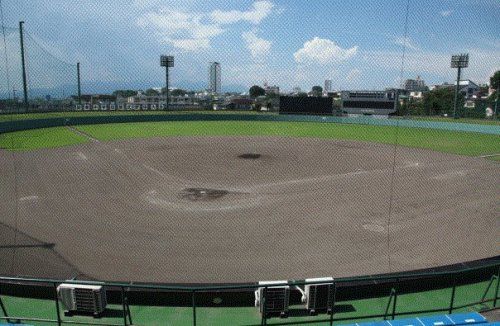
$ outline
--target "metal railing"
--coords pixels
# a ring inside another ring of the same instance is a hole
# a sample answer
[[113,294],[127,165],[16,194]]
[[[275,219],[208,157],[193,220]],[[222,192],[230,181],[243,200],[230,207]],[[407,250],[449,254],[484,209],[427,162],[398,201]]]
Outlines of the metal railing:
[[[308,284],[320,285],[325,284],[332,284],[333,288],[331,302],[329,309],[331,312],[327,318],[302,321],[297,322],[290,320],[285,322],[273,323],[282,325],[327,322],[331,325],[335,322],[340,322],[348,320],[381,319],[394,319],[400,316],[428,314],[442,312],[451,313],[455,311],[473,306],[491,304],[490,308],[497,308],[500,279],[500,262],[495,259],[493,263],[471,268],[465,268],[453,271],[411,273],[358,277],[341,278],[330,280],[310,282],[300,281],[290,281],[285,284],[291,288]],[[206,307],[202,304],[197,303],[197,298],[204,293],[234,293],[254,291],[259,288],[263,288],[264,293],[274,285],[242,284],[194,286],[123,283],[115,282],[105,282],[8,277],[0,277],[0,286],[50,286],[56,314],[56,319],[19,316],[10,316],[0,297],[0,307],[3,314],[0,319],[9,322],[38,322],[62,324],[105,325],[133,325],[133,315],[130,309],[129,299],[131,295],[139,295],[159,296],[168,293],[174,297],[178,296],[189,297],[192,311],[192,325],[197,326],[197,308]],[[94,320],[90,321],[65,320],[61,316],[61,311],[56,289],[62,283],[80,285],[99,285],[104,287],[107,291],[120,299],[116,302],[121,304],[122,323],[99,323]],[[398,297],[402,295],[419,293],[444,288],[449,289],[451,293],[446,306],[418,310],[398,311]],[[379,299],[388,298],[385,311],[378,314],[360,314],[355,316],[339,317],[336,311],[337,303],[346,301],[346,298],[339,298],[339,290],[344,292],[350,296],[349,301],[378,298]],[[473,274],[483,282],[489,281],[483,295],[478,301],[471,298],[467,302],[458,305],[455,303],[457,287],[467,284],[472,284],[476,283],[468,277]],[[263,304],[264,310],[261,316],[261,325],[267,325],[268,317]],[[494,297],[486,298],[492,287],[494,287]],[[225,309],[219,306],[212,309]]]

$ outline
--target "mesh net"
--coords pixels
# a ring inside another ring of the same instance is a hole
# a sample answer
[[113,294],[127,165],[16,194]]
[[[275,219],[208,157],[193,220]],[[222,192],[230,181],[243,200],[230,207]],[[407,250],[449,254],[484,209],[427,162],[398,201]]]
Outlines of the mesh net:
[[[455,113],[455,71],[449,67],[451,54],[462,52],[452,31],[462,30],[460,21],[446,18],[453,14],[473,23],[464,0],[452,12],[441,8],[416,7],[411,1],[363,2],[331,7],[328,1],[303,2],[298,8],[283,0],[217,4],[191,1],[170,8],[152,1],[136,1],[131,10],[107,3],[79,4],[77,8],[68,2],[50,10],[82,13],[87,19],[74,29],[63,29],[58,47],[41,30],[27,28],[24,35],[29,111],[82,111],[34,115],[2,115],[0,139],[0,199],[0,275],[149,282],[198,283],[231,283],[330,276],[335,278],[438,268],[497,255],[500,133],[497,117],[487,117],[495,102],[484,86],[469,84],[458,97]],[[486,82],[498,66],[498,42],[476,42],[493,25],[487,10],[484,28],[472,28],[459,36],[470,44],[470,67],[462,71],[462,78]],[[22,101],[22,79],[18,29],[5,28],[5,64],[0,64],[0,94],[4,100]],[[341,293],[340,315],[355,318],[359,309],[371,307],[373,314],[386,310],[388,298],[368,292],[362,301],[350,288]],[[197,317],[209,321],[218,304],[231,305],[232,291],[219,295],[200,292],[197,299],[205,305]],[[418,306],[426,310],[447,305],[451,287],[438,291],[435,287],[424,290]],[[77,91],[76,66],[64,58],[85,58],[84,95],[81,105],[71,98]],[[170,102],[166,105],[165,72],[158,59],[162,53],[175,56],[175,66],[170,68]],[[248,320],[260,319],[252,305],[254,287],[237,303]],[[410,289],[401,298],[399,311],[410,312],[416,298]],[[480,279],[477,283],[459,288],[461,304],[469,288],[479,294],[488,280]],[[297,290],[292,288],[296,316],[306,320]],[[449,39],[435,36],[434,29],[444,30]],[[178,309],[186,317],[191,309]],[[455,114],[468,120],[449,119]],[[65,117],[47,121],[42,118]],[[10,113],[8,104],[2,112]],[[196,111],[175,113],[162,111]]]

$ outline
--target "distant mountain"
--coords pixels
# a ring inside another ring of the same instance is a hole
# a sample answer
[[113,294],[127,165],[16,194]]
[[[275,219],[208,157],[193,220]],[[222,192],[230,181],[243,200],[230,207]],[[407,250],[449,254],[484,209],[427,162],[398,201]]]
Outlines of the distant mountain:
[[[94,82],[82,82],[81,89],[82,94],[110,94],[116,90],[126,89],[139,90],[144,90],[155,87],[164,87],[164,85],[154,84],[147,81],[121,82],[103,82],[98,81]],[[63,85],[52,88],[29,88],[28,90],[29,98],[45,98],[49,96],[52,98],[66,98],[77,94],[77,84],[72,85]],[[179,88],[197,91],[206,89],[206,82],[176,81],[171,84],[171,88]],[[234,84],[225,85],[223,84],[221,89],[225,92],[244,92],[249,90],[245,86]],[[13,94],[8,94],[4,92],[0,92],[0,98],[7,98]],[[19,99],[23,97],[22,90],[17,90],[16,95]]]

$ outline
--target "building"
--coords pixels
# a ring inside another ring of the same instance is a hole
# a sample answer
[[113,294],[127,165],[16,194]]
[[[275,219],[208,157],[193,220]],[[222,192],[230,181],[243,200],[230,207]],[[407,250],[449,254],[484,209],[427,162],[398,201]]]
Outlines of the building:
[[209,78],[208,89],[210,93],[215,94],[220,94],[221,92],[221,64],[217,62],[211,62],[209,66]]
[[[470,80],[460,80],[459,83],[459,92],[463,95],[465,99],[470,99],[475,97],[480,91],[480,87],[476,84]],[[441,85],[436,85],[431,89],[450,88],[455,89],[456,85],[456,82],[452,84],[450,83],[445,83]]]
[[227,100],[226,108],[232,110],[250,110],[253,108],[253,104],[255,103],[253,99],[246,97],[234,97],[232,98]]
[[332,80],[325,80],[324,84],[324,88],[323,90],[325,94],[326,94],[332,91]]
[[396,112],[398,99],[399,90],[391,89],[384,91],[342,91],[341,94],[340,109],[343,114],[347,114],[349,116],[370,115],[377,116],[386,116],[392,113]]
[[420,76],[416,76],[418,77],[415,79],[408,79],[406,80],[404,85],[404,89],[411,92],[419,92],[427,90],[424,80],[422,80]]
[[264,82],[264,87],[265,93],[266,95],[273,94],[279,95],[280,94],[280,90],[279,86],[273,85],[274,86],[269,86],[267,82]]

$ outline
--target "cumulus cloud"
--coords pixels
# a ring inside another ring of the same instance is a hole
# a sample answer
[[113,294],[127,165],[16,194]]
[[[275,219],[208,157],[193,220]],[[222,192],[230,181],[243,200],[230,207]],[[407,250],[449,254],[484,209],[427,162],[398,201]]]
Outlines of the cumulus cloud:
[[[176,9],[172,9],[165,7],[157,11],[151,11],[144,14],[137,19],[137,25],[143,28],[149,28],[156,32],[161,41],[169,44],[179,49],[187,51],[197,51],[210,48],[210,43],[213,38],[225,32],[224,25],[233,24],[242,21],[246,21],[254,24],[258,24],[271,13],[274,5],[271,1],[256,1],[248,11],[241,11],[237,10],[227,11],[215,10],[211,12],[201,13],[187,11]],[[264,47],[262,51],[269,50],[270,44],[267,40],[259,39],[254,35],[247,35],[245,40],[252,54],[257,50],[255,43]],[[144,0],[137,0],[135,1],[148,2]]]
[[409,49],[417,51],[420,50],[420,47],[413,41],[408,37],[404,38],[405,37],[397,37],[394,39],[394,43],[400,45],[404,46]]
[[446,17],[450,16],[453,12],[453,10],[444,10],[440,12],[441,16]]
[[312,39],[312,40],[305,42],[303,47],[293,54],[297,63],[315,63],[324,64],[346,60],[356,55],[358,49],[358,45],[348,49],[344,49],[337,45],[334,41],[317,37]]
[[258,24],[265,18],[270,15],[274,6],[272,2],[268,1],[256,1],[250,10],[246,11],[233,10],[229,11],[215,10],[211,12],[210,16],[213,21],[220,24],[230,24],[235,23],[241,21],[246,21],[250,22],[254,24]]
[[225,31],[217,24],[203,22],[203,15],[168,9],[163,9],[158,12],[149,12],[138,18],[137,23],[140,27],[147,28],[151,28],[156,31],[162,41],[166,42],[177,48],[188,51],[194,51],[209,48],[211,38],[221,34]]
[[357,69],[354,69],[350,70],[346,77],[346,80],[351,82],[354,81],[358,80],[361,75],[361,70]]
[[255,31],[251,31],[242,33],[242,37],[246,44],[247,49],[249,50],[253,59],[258,62],[262,62],[265,58],[268,53],[269,53],[272,43],[271,41],[260,38],[257,36]]

